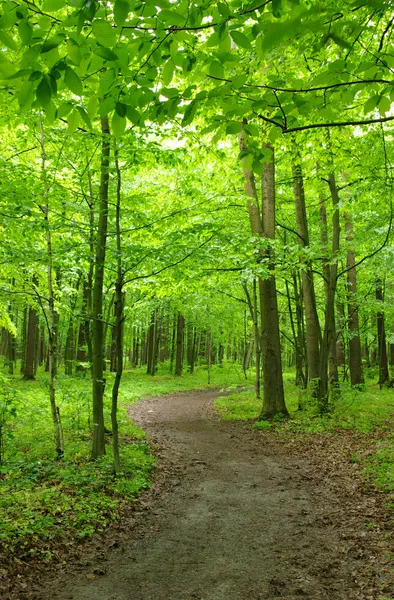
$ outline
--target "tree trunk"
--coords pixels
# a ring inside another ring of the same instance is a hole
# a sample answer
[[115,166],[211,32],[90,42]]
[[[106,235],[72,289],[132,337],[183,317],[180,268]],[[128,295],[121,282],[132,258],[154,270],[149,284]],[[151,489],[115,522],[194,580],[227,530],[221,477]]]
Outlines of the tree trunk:
[[253,298],[250,294],[246,283],[243,283],[243,287],[246,297],[253,325],[255,356],[255,391],[257,400],[261,398],[261,336],[258,319],[257,283],[255,278],[253,281]]
[[[332,238],[331,265],[325,261],[323,264],[323,271],[325,279],[326,297],[325,322],[324,331],[322,340],[320,360],[320,373],[318,389],[318,399],[320,412],[324,413],[328,411],[329,389],[329,382],[333,391],[337,391],[338,374],[336,360],[336,337],[335,314],[335,299],[337,283],[337,264],[336,260],[339,250],[340,231],[339,208],[339,198],[334,173],[330,172],[328,181],[334,210],[332,222]],[[323,251],[325,250],[324,246],[327,239],[327,223],[322,222],[322,231]],[[325,217],[325,208],[321,208],[321,217]],[[325,203],[321,198],[321,205]]]
[[104,387],[104,341],[103,314],[103,290],[108,218],[108,198],[110,155],[110,134],[108,116],[101,117],[102,143],[101,170],[99,211],[95,263],[92,305],[92,393],[93,415],[93,436],[92,455],[93,459],[105,454],[104,419],[103,403]]
[[181,376],[182,372],[183,360],[183,349],[184,327],[184,318],[182,314],[178,313],[177,325],[176,348],[175,371],[175,376]]
[[[320,347],[322,335],[317,310],[312,265],[310,261],[306,259],[304,254],[301,254],[301,263],[305,265],[301,272],[302,282],[302,294],[304,302],[304,307],[306,323],[306,345],[308,368],[308,378],[314,388],[316,389],[320,371]],[[309,247],[309,236],[302,171],[298,155],[293,166],[293,182],[295,202],[297,230],[300,245],[302,249]]]
[[[378,384],[381,387],[389,382],[389,374],[387,354],[387,348],[385,330],[385,322],[384,309],[382,309],[377,311],[377,323],[378,345],[379,378]],[[383,287],[382,280],[378,278],[376,286],[376,299],[381,306],[383,303]]]
[[30,306],[28,309],[27,323],[26,334],[26,342],[24,354],[23,373],[23,379],[28,380],[35,380],[35,355],[36,333],[37,313],[35,309]]
[[[263,250],[259,247],[259,259],[268,259],[269,269],[273,272],[267,279],[259,279],[261,334],[261,341],[263,376],[263,404],[261,418],[270,418],[278,414],[287,416],[288,412],[285,404],[282,371],[280,337],[275,275],[273,273],[274,265],[271,249]],[[272,146],[265,144],[264,148],[267,158],[263,164],[262,185],[262,216],[260,216],[254,174],[247,168],[243,158],[243,173],[245,181],[245,191],[248,197],[248,209],[251,228],[253,234],[262,238],[273,239],[275,235],[275,179],[274,150]],[[245,133],[242,129],[239,139],[241,152],[245,152],[246,148],[244,139]]]
[[356,263],[354,251],[351,247],[354,239],[352,218],[349,213],[345,213],[345,224],[346,238],[349,245],[347,254],[348,308],[349,351],[349,365],[351,384],[353,386],[359,385],[364,383],[362,365],[361,346],[359,328],[359,320],[357,294],[357,286]]
[[147,340],[147,374],[154,375],[154,357],[156,342],[155,344],[156,332],[156,310],[153,310],[151,314],[151,319],[148,331]]
[[54,432],[55,449],[58,457],[62,456],[64,452],[59,409],[56,403],[56,391],[55,387],[56,365],[56,344],[57,340],[55,302],[53,279],[53,260],[52,239],[49,212],[49,185],[47,180],[46,163],[45,142],[42,118],[40,114],[40,134],[42,161],[42,177],[44,188],[44,205],[42,208],[44,215],[46,232],[47,248],[47,271],[48,293],[48,317],[47,321],[48,333],[48,376],[50,403]]
[[88,287],[88,280],[84,280],[83,287],[83,294],[81,312],[81,320],[78,331],[77,354],[77,362],[76,371],[84,373],[86,372],[86,368],[84,364],[88,361],[87,342],[87,338],[90,325],[88,311],[88,298],[89,294]]
[[111,421],[114,463],[114,469],[116,474],[120,472],[119,435],[119,431],[117,415],[119,390],[123,371],[123,343],[124,303],[123,284],[124,280],[122,267],[120,215],[121,205],[121,176],[118,159],[118,152],[115,144],[114,152],[117,177],[116,227],[117,263],[117,277],[115,287],[115,302],[114,309],[115,323],[114,328],[115,332],[116,356],[116,373],[112,393]]

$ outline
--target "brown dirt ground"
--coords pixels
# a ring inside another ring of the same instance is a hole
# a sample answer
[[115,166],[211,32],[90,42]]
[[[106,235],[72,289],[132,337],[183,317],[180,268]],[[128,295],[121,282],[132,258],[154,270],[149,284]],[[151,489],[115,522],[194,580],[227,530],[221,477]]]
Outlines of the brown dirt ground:
[[183,393],[147,400],[130,409],[130,414],[149,434],[158,459],[153,488],[137,503],[121,524],[85,544],[80,551],[50,573],[43,574],[40,582],[31,577],[27,590],[16,597],[38,600],[297,600],[376,600],[382,597],[394,599],[394,589],[390,575],[394,569],[387,552],[393,551],[392,521],[376,491],[362,480],[359,467],[348,460],[360,442],[350,434],[338,434],[312,437],[265,433],[254,430],[247,424],[220,422],[211,407],[219,392],[210,391]]

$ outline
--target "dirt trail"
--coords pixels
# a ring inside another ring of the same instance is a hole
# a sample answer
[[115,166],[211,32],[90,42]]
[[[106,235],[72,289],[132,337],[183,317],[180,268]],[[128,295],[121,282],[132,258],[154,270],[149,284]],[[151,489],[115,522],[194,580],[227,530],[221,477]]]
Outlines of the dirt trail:
[[182,465],[170,477],[170,484],[142,514],[128,537],[89,569],[73,566],[52,582],[37,596],[43,600],[263,600],[280,599],[341,600],[378,598],[379,579],[374,572],[375,556],[370,548],[377,543],[363,523],[373,517],[375,499],[367,495],[361,497],[353,481],[345,490],[340,480],[330,478],[302,453],[289,450],[291,444],[239,424],[221,422],[214,416],[211,405],[218,392],[210,391],[175,395],[146,401],[133,408],[132,415],[164,450],[163,462]]

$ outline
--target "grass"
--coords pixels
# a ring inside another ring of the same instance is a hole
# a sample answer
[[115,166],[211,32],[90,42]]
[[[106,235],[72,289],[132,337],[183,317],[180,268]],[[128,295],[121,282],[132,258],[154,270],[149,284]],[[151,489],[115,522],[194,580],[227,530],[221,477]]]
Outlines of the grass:
[[[43,560],[51,558],[52,541],[58,537],[84,538],[105,527],[112,521],[117,519],[123,503],[134,500],[142,490],[150,485],[150,477],[154,461],[144,432],[133,424],[127,415],[127,406],[141,398],[194,389],[202,389],[208,386],[206,368],[198,368],[194,374],[175,378],[163,369],[154,377],[146,374],[144,370],[125,371],[121,387],[119,416],[121,437],[121,458],[122,472],[116,479],[113,475],[111,437],[107,436],[107,455],[95,462],[90,461],[91,433],[91,385],[88,378],[58,376],[56,381],[58,403],[64,435],[65,454],[62,460],[56,460],[48,396],[47,375],[40,371],[36,381],[22,381],[19,376],[9,377],[0,374],[0,424],[3,428],[3,463],[0,467],[0,544],[10,557],[14,555],[38,554]],[[213,366],[211,374],[211,387],[239,386],[246,382],[241,369],[236,365]],[[112,387],[112,375],[108,373],[105,400],[105,424],[110,429],[110,394]]]
[[[373,437],[373,450],[362,459],[366,475],[382,490],[388,492],[394,492],[394,437],[392,425],[394,412],[394,391],[386,388],[380,390],[374,381],[369,380],[362,391],[354,390],[347,384],[341,384],[341,395],[332,406],[329,414],[322,416],[318,415],[316,404],[305,397],[302,400],[303,410],[297,411],[300,391],[294,384],[294,373],[287,371],[284,375],[285,396],[290,418],[286,420],[268,421],[258,420],[261,409],[262,401],[256,399],[254,389],[220,398],[215,402],[216,411],[225,420],[254,420],[253,427],[265,431],[279,431],[293,433],[323,434],[341,430],[346,430]],[[374,436],[378,431],[380,436]],[[394,509],[394,503],[390,506]]]

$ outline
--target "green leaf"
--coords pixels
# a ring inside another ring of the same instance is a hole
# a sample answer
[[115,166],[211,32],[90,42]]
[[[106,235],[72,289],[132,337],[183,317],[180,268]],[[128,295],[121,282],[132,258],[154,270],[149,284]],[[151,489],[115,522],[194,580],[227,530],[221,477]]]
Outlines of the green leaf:
[[48,107],[52,96],[52,92],[51,87],[46,76],[44,76],[41,81],[37,87],[36,92],[36,97],[38,102],[40,106],[44,108]]
[[122,117],[126,117],[127,111],[127,105],[120,102],[117,102],[115,108],[116,111],[118,115]]
[[281,17],[282,1],[283,0],[272,0],[272,11],[273,15],[275,18],[279,18]]
[[71,67],[66,67],[65,76],[65,82],[70,91],[79,96],[83,94],[83,89],[82,82],[79,77]]
[[162,21],[167,24],[167,23],[171,25],[182,25],[186,22],[186,17],[174,11],[164,9],[158,14],[158,18]]
[[239,31],[235,30],[230,32],[230,36],[231,36],[235,44],[240,47],[246,49],[252,49],[252,45],[250,41],[246,36],[246,35]]
[[235,121],[228,123],[228,124],[226,128],[226,134],[238,134],[241,130],[241,123]]
[[87,107],[87,111],[90,118],[93,119],[96,115],[99,107],[99,103],[97,98],[96,96],[92,96],[89,101]]
[[260,176],[262,175],[263,171],[263,166],[262,162],[259,158],[255,157],[252,164],[252,168],[253,172]]
[[111,123],[111,128],[112,132],[115,137],[120,137],[124,134],[126,126],[126,121],[125,117],[121,117],[117,112],[114,112]]
[[274,144],[277,139],[281,136],[282,132],[280,128],[276,126],[273,126],[270,131],[268,136],[271,143]]
[[136,125],[138,125],[140,121],[140,115],[136,109],[132,106],[128,105],[127,108],[127,117],[130,122]]
[[2,30],[0,30],[0,40],[4,45],[12,50],[18,51],[18,46],[13,37],[6,32]]
[[129,3],[125,0],[116,0],[114,6],[114,21],[117,26],[122,26],[127,19],[128,15],[130,11],[130,7]]
[[48,52],[57,47],[63,42],[65,38],[65,34],[57,34],[44,42],[40,50],[40,53],[43,54]]
[[175,67],[171,60],[167,60],[167,61],[164,65],[162,71],[162,82],[164,86],[167,86],[171,81],[173,77]]
[[378,107],[379,105],[379,110],[381,117],[385,117],[386,113],[390,110],[391,104],[390,100],[387,96],[383,96],[380,101]]
[[79,47],[77,43],[70,39],[67,42],[67,50],[69,59],[77,66],[79,66],[81,62],[81,52]]
[[66,0],[45,0],[44,4],[43,5],[43,11],[46,12],[51,12],[55,11],[60,10],[65,6],[66,6]]
[[67,119],[68,125],[68,133],[74,133],[77,128],[79,124],[79,114],[78,110],[74,109],[70,114]]
[[99,43],[106,47],[111,47],[115,46],[117,38],[115,29],[113,29],[109,22],[102,19],[96,19],[92,25],[92,31],[95,38]]
[[89,116],[85,108],[81,106],[77,106],[77,109],[79,113],[86,125],[87,125],[88,129],[92,129],[92,124]]
[[24,77],[30,74],[30,71],[26,69],[22,69],[24,70],[20,70],[13,74],[5,78],[8,80],[12,80]]
[[97,46],[94,51],[95,54],[106,60],[110,61],[114,61],[118,60],[118,55],[110,49],[103,46]]
[[71,103],[64,103],[60,105],[57,111],[57,114],[58,118],[64,118],[68,115],[70,114],[74,107],[73,106]]
[[209,69],[209,75],[210,75],[219,79],[223,79],[224,75],[224,70],[223,66],[219,61],[215,60],[211,62]]
[[364,105],[364,113],[366,114],[372,112],[376,108],[379,101],[379,96],[377,95],[372,95],[374,96],[370,97]]
[[209,37],[206,43],[206,45],[208,48],[217,46],[219,45],[221,40],[220,39],[219,34],[215,32]]
[[222,17],[227,18],[229,17],[231,13],[230,10],[227,5],[221,2],[219,2],[217,6],[219,12]]
[[237,75],[239,76],[235,76],[232,80],[232,84],[233,88],[238,89],[242,87],[245,83],[247,79],[247,75]]
[[196,101],[192,101],[186,108],[184,114],[184,116],[182,122],[182,127],[186,126],[191,123],[195,115],[197,110],[198,104]]
[[32,41],[33,35],[33,29],[31,25],[27,19],[23,19],[19,24],[18,29],[19,36],[23,45],[30,45]]
[[28,81],[23,83],[19,91],[18,96],[18,100],[20,108],[22,109],[33,102],[34,96],[34,84],[30,81]]
[[249,135],[254,136],[258,136],[260,132],[257,126],[253,124],[249,123],[246,125],[245,126],[245,130]]

